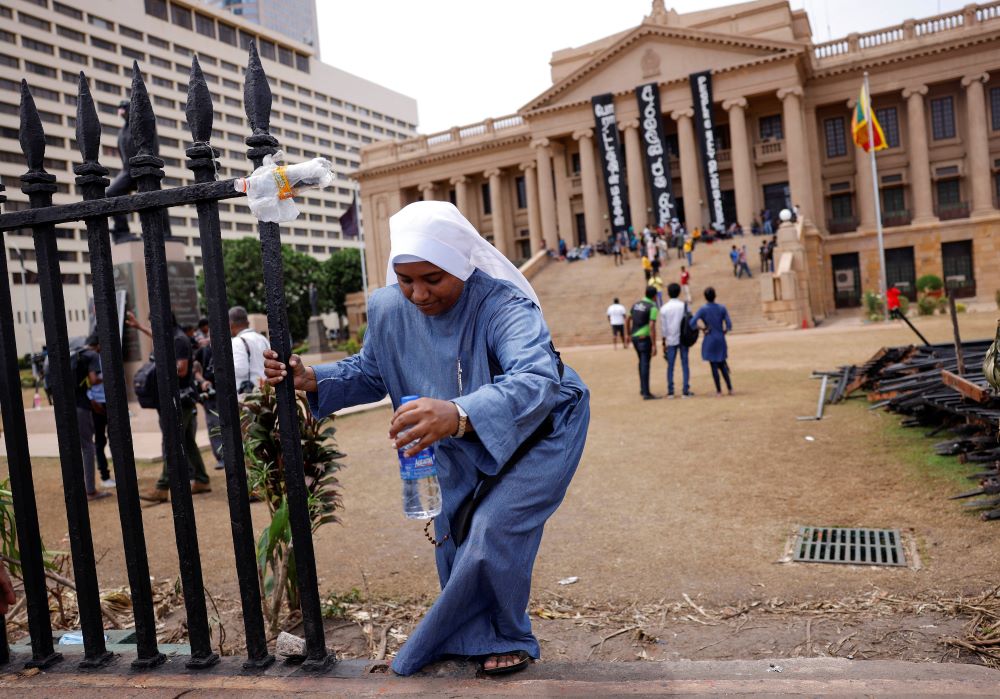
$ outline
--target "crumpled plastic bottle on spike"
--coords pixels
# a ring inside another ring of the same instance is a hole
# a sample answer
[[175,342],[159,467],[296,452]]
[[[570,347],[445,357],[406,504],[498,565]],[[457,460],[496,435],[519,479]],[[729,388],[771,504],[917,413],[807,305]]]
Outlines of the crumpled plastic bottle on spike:
[[262,165],[248,177],[235,179],[234,184],[235,191],[246,193],[248,206],[259,221],[282,223],[293,221],[298,217],[299,213],[293,198],[305,189],[323,188],[332,184],[335,179],[331,162],[323,158],[316,158],[299,164],[285,165],[283,152],[279,151],[272,155],[265,156]]

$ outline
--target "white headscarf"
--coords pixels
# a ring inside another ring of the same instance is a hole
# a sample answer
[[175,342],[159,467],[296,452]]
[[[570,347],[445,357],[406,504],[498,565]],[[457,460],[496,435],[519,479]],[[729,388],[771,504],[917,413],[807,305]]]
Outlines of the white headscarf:
[[493,278],[511,282],[536,304],[540,306],[537,296],[527,279],[506,257],[480,235],[468,220],[450,202],[434,201],[420,201],[408,205],[390,218],[390,250],[386,280],[387,286],[397,282],[393,264],[426,260],[465,282],[477,268]]

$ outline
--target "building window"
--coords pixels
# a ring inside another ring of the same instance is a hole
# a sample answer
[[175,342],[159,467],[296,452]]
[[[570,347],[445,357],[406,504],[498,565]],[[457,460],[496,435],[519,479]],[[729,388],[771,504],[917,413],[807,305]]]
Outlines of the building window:
[[114,31],[114,23],[99,17],[92,15],[88,15],[88,20],[90,24],[98,28],[110,31]]
[[18,16],[21,23],[46,31],[46,32],[51,31],[51,26],[49,22],[33,16],[20,12]]
[[891,187],[881,189],[882,205],[883,215],[897,215],[905,211],[904,191],[902,187]]
[[853,220],[853,214],[852,195],[847,193],[830,196],[831,210],[831,215],[833,220],[843,222]]
[[53,5],[54,10],[59,13],[78,20],[83,20],[83,13],[77,9],[59,2],[54,2]]
[[760,117],[759,122],[760,137],[762,141],[767,140],[783,140],[782,118],[780,114]]
[[307,55],[295,53],[295,58],[296,68],[300,71],[307,73],[311,72],[310,71],[309,66],[309,60]]
[[938,205],[942,207],[952,205],[959,204],[961,200],[960,195],[960,183],[959,179],[950,179],[948,180],[939,180],[936,184]]
[[33,40],[26,36],[22,36],[22,47],[43,53],[54,55],[54,47],[50,44],[44,42]]
[[60,25],[56,25],[56,31],[58,35],[83,43],[85,43],[86,36],[81,32]]
[[845,119],[842,117],[824,119],[824,125],[826,141],[826,154],[827,158],[833,158],[842,157],[847,155],[847,151],[845,129]]
[[112,43],[94,36],[90,36],[90,43],[94,46],[98,48],[112,52],[116,52],[116,45]]
[[527,209],[527,194],[525,178],[524,176],[519,176],[515,178],[517,198],[517,209]]
[[954,102],[953,97],[948,96],[930,100],[931,110],[931,114],[932,136],[934,140],[940,140],[954,138],[956,135],[954,111]]
[[895,107],[875,109],[877,120],[881,126],[885,137],[887,146],[891,148],[899,147],[900,143],[899,125],[897,111]]
[[491,197],[490,186],[488,182],[486,182],[481,185],[481,189],[483,205],[483,211],[484,215],[491,215],[492,212],[491,207]]
[[575,153],[571,154],[570,161],[571,174],[575,176],[580,174],[581,170],[580,152]]
[[232,26],[222,22],[218,22],[218,37],[220,41],[235,46],[237,45],[237,38],[236,29]]
[[196,31],[200,34],[210,37],[214,39],[216,36],[214,19],[199,13],[195,13],[195,23]]
[[916,301],[914,250],[912,246],[885,249],[885,260],[887,284],[889,288],[895,286],[912,301]]
[[287,66],[293,66],[294,60],[294,54],[290,49],[280,46],[278,48],[278,58],[280,63]]
[[145,9],[146,13],[159,19],[166,21],[168,18],[167,4],[166,0],[145,0]]
[[192,17],[191,10],[185,7],[180,6],[172,2],[170,8],[171,10],[172,22],[176,25],[189,30],[193,28]]
[[84,54],[63,48],[59,48],[59,54],[61,58],[77,63],[85,65],[87,64],[87,58]]
[[989,99],[991,108],[991,120],[992,130],[996,131],[1000,131],[1000,87],[990,89]]
[[143,41],[145,36],[142,32],[130,28],[123,25],[119,25],[119,30],[120,34],[129,38],[135,39],[139,41]]
[[276,47],[275,43],[269,40],[261,38],[259,42],[259,50],[262,57],[272,60],[276,60]]

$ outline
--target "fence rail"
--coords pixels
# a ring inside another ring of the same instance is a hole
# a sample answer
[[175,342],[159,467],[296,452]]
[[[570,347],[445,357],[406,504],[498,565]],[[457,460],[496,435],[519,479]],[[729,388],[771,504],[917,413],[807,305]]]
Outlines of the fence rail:
[[[185,664],[194,669],[211,667],[220,660],[212,650],[197,532],[181,430],[181,404],[175,366],[165,247],[168,208],[193,203],[197,209],[211,338],[229,338],[228,311],[218,201],[239,196],[230,180],[216,180],[218,149],[210,144],[214,111],[211,95],[197,60],[193,57],[185,110],[193,144],[185,153],[196,184],[161,190],[164,163],[155,152],[156,119],[138,63],[133,64],[130,127],[137,153],[128,163],[139,192],[128,196],[105,198],[108,171],[99,161],[101,127],[85,75],[80,73],[76,128],[81,162],[73,167],[83,200],[62,206],[52,206],[56,177],[44,170],[45,134],[27,82],[22,80],[19,137],[28,165],[21,188],[29,197],[29,209],[3,214],[4,186],[0,185],[0,232],[30,228],[37,259],[70,544],[84,646],[83,668],[105,665],[112,657],[105,644],[93,545],[83,473],[55,224],[83,220],[86,225],[119,510],[137,640],[135,667],[154,668],[165,661],[157,646],[145,535],[140,508],[114,286],[108,215],[137,212],[140,219],[149,299],[165,461],[169,475],[172,513],[191,653]],[[0,408],[5,426],[11,486],[32,652],[28,667],[47,667],[63,659],[54,649],[32,472],[20,386],[9,283],[0,284]],[[244,459],[231,342],[214,342],[217,401],[225,455],[226,483],[247,650],[244,667],[262,669],[275,661],[267,646]],[[276,388],[282,453],[306,644],[305,670],[323,671],[335,660],[326,652],[294,388],[288,380]],[[286,362],[291,353],[278,223],[258,223],[272,349]],[[255,47],[251,43],[244,87],[245,107],[252,133],[246,138],[247,156],[255,168],[280,145],[269,131],[272,95]],[[5,256],[0,256],[0,278],[9,279]],[[6,643],[1,642],[0,665],[6,662]]]

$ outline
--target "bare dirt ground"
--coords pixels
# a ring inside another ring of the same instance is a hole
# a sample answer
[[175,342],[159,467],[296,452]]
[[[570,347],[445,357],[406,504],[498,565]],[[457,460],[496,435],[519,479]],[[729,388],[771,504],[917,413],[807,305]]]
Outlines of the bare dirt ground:
[[[810,370],[862,362],[882,346],[912,342],[912,333],[902,325],[880,326],[844,322],[813,330],[733,336],[729,341],[736,396],[716,399],[707,367],[695,351],[692,361],[694,399],[644,402],[639,397],[634,352],[598,347],[565,350],[564,357],[592,389],[592,424],[582,463],[564,503],[549,522],[535,568],[532,606],[533,620],[546,657],[568,659],[759,658],[818,654],[927,660],[972,659],[939,642],[942,637],[961,635],[972,614],[968,601],[996,586],[999,523],[983,523],[946,497],[968,487],[958,462],[931,456],[932,440],[898,426],[898,417],[868,410],[862,399],[829,408],[822,422],[795,421],[815,410],[818,382],[809,379]],[[330,622],[331,644],[348,655],[364,655],[378,645],[379,632],[386,627],[390,653],[438,590],[432,551],[418,524],[402,519],[396,460],[386,441],[388,409],[339,418],[337,441],[347,456],[341,476],[345,505],[341,524],[325,526],[316,536],[321,590],[334,595],[343,616]],[[798,524],[900,528],[910,537],[920,565],[897,569],[781,563],[788,539]],[[213,493],[195,497],[206,585],[222,608],[230,646],[238,642],[237,592],[226,500],[216,471]],[[126,584],[116,501],[107,498],[90,506],[101,585],[108,589]],[[34,464],[45,542],[58,549],[67,530],[57,463],[48,459]],[[169,505],[146,507],[144,521],[153,574],[158,580],[177,576],[177,564]],[[966,339],[992,336],[996,321],[992,312],[963,316],[961,329]],[[946,317],[915,320],[932,342],[950,339]],[[653,390],[665,393],[663,358],[655,357]],[[159,469],[141,467],[140,486],[151,485]],[[257,531],[264,525],[262,505],[253,505]],[[568,575],[580,578],[574,585],[559,585]]]

